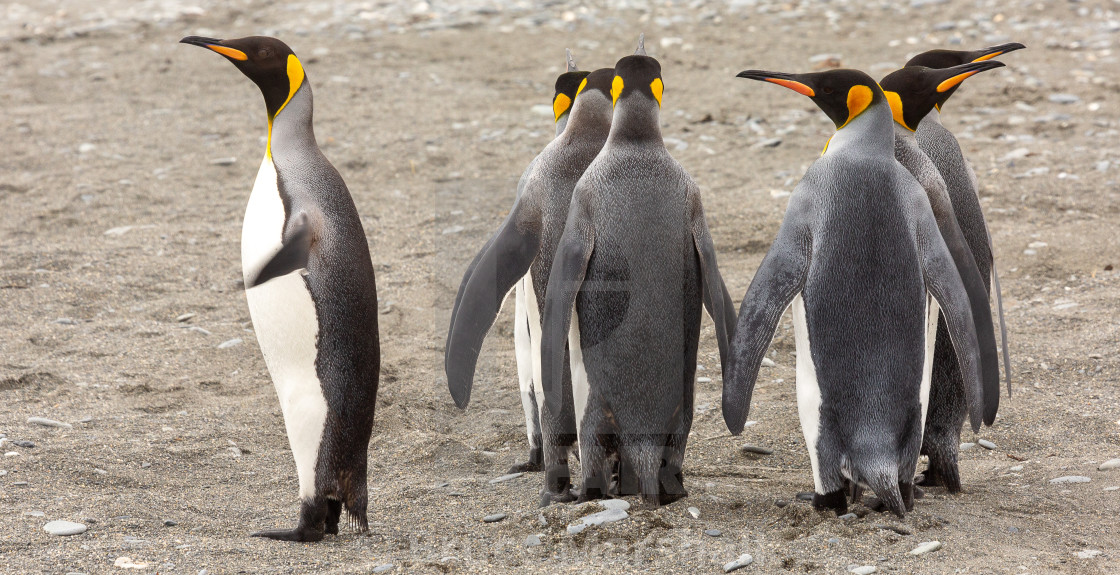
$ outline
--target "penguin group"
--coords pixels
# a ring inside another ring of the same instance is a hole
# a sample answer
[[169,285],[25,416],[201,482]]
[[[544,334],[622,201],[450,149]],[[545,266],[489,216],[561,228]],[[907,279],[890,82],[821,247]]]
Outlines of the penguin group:
[[[784,219],[737,312],[722,278],[698,185],[665,148],[660,119],[665,87],[659,62],[645,52],[643,35],[636,50],[607,68],[581,72],[569,51],[552,99],[556,136],[522,172],[509,214],[466,269],[453,304],[445,348],[444,372],[454,404],[467,408],[481,346],[510,292],[515,293],[514,341],[528,452],[509,472],[543,472],[540,504],[637,495],[650,507],[687,497],[683,468],[691,425],[702,312],[711,316],[723,373],[722,410],[727,429],[737,436],[744,428],[758,371],[782,315],[791,307],[796,348],[796,395],[800,422],[812,466],[813,506],[842,513],[869,488],[876,496],[871,506],[903,517],[925,485],[961,490],[957,459],[961,427],[967,420],[974,431],[995,421],[1000,397],[1000,344],[1010,393],[1007,342],[990,234],[977,197],[976,178],[953,134],[939,121],[945,103],[966,78],[1004,65],[993,58],[1025,46],[1008,44],[975,51],[934,50],[920,54],[878,82],[859,70],[839,69],[803,74],[747,70],[737,76],[779,85],[810,98],[837,127],[792,194]],[[296,528],[254,532],[254,537],[313,542],[337,532],[343,508],[356,529],[368,530],[367,458],[380,370],[376,285],[365,233],[344,180],[315,144],[311,87],[300,60],[286,44],[268,36],[224,40],[191,36],[181,40],[224,56],[261,89],[268,119],[264,157],[246,207],[241,247],[245,291],[256,336],[277,393],[298,475],[300,511]],[[579,484],[574,484],[569,459],[579,458]],[[916,473],[920,454],[929,456],[929,469]]]

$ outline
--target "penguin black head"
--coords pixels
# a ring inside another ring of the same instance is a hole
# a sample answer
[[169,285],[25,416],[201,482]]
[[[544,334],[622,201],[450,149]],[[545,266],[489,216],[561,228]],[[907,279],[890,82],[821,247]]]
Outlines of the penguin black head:
[[788,88],[808,97],[823,110],[834,123],[839,130],[872,105],[882,101],[884,97],[877,83],[864,72],[848,69],[838,69],[814,73],[796,74],[751,70],[740,72],[737,77],[769,82]]
[[597,91],[602,93],[606,98],[612,98],[611,92],[616,71],[612,68],[603,68],[594,71],[587,75],[580,85],[576,92],[577,97],[586,93]]
[[639,36],[639,43],[634,55],[624,57],[617,62],[614,68],[611,91],[612,103],[617,104],[618,100],[631,94],[642,94],[653,99],[660,109],[664,86],[661,76],[661,66],[657,60],[647,55],[644,46],[644,33]]
[[244,74],[256,83],[261,90],[264,97],[269,118],[273,118],[287,103],[303,83],[305,78],[304,69],[292,50],[283,42],[272,37],[254,36],[236,39],[224,40],[194,36],[184,37],[180,42],[207,48],[223,56],[232,63]]
[[553,103],[555,118],[557,122],[566,114],[570,111],[573,102],[582,84],[588,76],[590,72],[577,70],[563,73],[557,79],[555,85],[555,92]]
[[[1026,48],[1022,43],[1008,43],[978,50],[970,51],[964,51],[937,49],[924,52],[910,59],[904,66],[918,66],[937,69],[947,68],[967,63],[987,61],[1006,53]],[[943,93],[935,105],[939,109],[955,91],[955,87]]]
[[910,66],[896,71],[883,78],[880,84],[890,105],[896,122],[913,131],[917,128],[918,124],[938,103],[945,93],[955,89],[959,84],[969,77],[980,72],[1005,66],[1001,62],[993,60],[983,60],[941,69],[936,69],[919,66]]

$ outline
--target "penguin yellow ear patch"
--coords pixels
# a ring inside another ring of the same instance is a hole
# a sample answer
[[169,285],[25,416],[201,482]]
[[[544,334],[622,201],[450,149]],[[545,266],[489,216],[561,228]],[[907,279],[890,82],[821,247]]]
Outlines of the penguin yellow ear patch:
[[578,97],[579,95],[586,86],[587,85],[587,81],[586,76],[581,82],[576,91],[575,96]]
[[955,76],[944,81],[937,86],[936,90],[938,93],[942,93],[951,89],[959,84],[969,77],[977,73],[976,71],[971,71]]
[[554,106],[555,121],[558,121],[561,116],[566,112],[567,112],[571,104],[571,101],[567,95],[563,94],[557,94],[554,100]]
[[873,93],[870,87],[863,85],[855,85],[850,88],[847,97],[847,105],[849,112],[848,118],[845,122],[845,126],[866,109],[870,104],[873,98]]
[[305,75],[303,68],[297,57],[293,54],[289,54],[287,62],[287,73],[289,81],[289,94],[283,105],[282,104],[276,113],[279,114],[296,93],[303,82]]
[[232,59],[240,61],[244,61],[248,59],[248,56],[243,52],[239,50],[219,45],[207,45],[206,47],[217,53]]
[[766,81],[785,87],[805,96],[810,97],[814,97],[815,93],[813,89],[806,85],[797,81],[774,78],[767,78]]
[[904,119],[903,110],[903,106],[901,98],[897,92],[887,91],[884,90],[884,94],[891,108],[894,119],[897,123],[911,131],[915,131],[907,125]]
[[619,97],[624,87],[624,82],[621,77],[615,76],[612,82],[611,94],[612,98],[612,106],[616,104]]
[[656,78],[651,82],[650,87],[651,91],[660,108],[662,101],[663,90],[664,88],[663,83],[660,78]]

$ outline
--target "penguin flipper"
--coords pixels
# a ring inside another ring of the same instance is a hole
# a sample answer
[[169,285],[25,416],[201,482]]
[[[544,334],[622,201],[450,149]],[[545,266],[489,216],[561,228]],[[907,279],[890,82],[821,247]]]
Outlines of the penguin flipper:
[[573,311],[577,295],[584,280],[594,247],[594,233],[586,198],[580,195],[578,187],[573,197],[566,226],[557,248],[547,285],[542,323],[541,352],[541,384],[544,395],[541,416],[543,422],[547,414],[561,414],[564,399],[562,395],[566,350]]
[[730,355],[730,342],[734,334],[735,325],[734,304],[718,269],[714,244],[707,226],[702,205],[698,191],[693,191],[690,195],[692,199],[691,229],[695,246],[701,267],[702,292],[705,306],[715,325],[717,341],[721,360],[721,369],[726,374],[727,361]]
[[978,431],[982,422],[989,425],[994,421],[995,410],[998,406],[998,378],[994,398],[989,395],[990,390],[983,385],[980,351],[976,335],[976,325],[971,312],[971,302],[952,257],[933,221],[924,226],[919,223],[918,242],[926,288],[935,299],[944,315],[950,338],[960,366],[969,413],[970,423],[974,432]]
[[727,370],[724,374],[722,409],[726,425],[732,434],[740,434],[744,426],[760,364],[784,312],[796,295],[803,290],[809,269],[812,247],[811,221],[813,210],[808,191],[799,190],[793,194],[778,235],[752,280],[741,305],[732,341]]
[[475,367],[483,340],[494,322],[508,293],[527,272],[538,254],[540,243],[540,213],[527,203],[519,200],[496,234],[475,260],[473,269],[469,269],[460,288],[460,296],[452,315],[445,355],[445,370],[448,380],[448,388],[457,406],[464,409],[469,402]]
[[986,408],[996,409],[987,402],[994,402],[998,407],[999,393],[999,347],[995,338],[994,325],[986,282],[981,275],[973,254],[961,229],[952,208],[951,202],[946,192],[942,202],[931,201],[936,222],[941,236],[954,263],[968,297],[979,349],[981,371]]
[[280,251],[272,257],[246,285],[246,289],[258,286],[270,280],[307,267],[313,236],[309,218],[307,212],[301,212],[294,217],[290,219],[285,233]]

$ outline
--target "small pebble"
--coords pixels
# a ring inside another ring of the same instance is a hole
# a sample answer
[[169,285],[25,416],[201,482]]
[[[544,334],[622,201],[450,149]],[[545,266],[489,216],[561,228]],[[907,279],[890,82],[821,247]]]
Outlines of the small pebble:
[[4,455],[6,457],[15,457],[21,455],[17,452],[13,451],[8,451],[10,452],[5,452]]
[[146,469],[151,467],[153,465],[149,462],[142,462],[140,466],[141,468]]
[[849,572],[858,575],[869,575],[877,572],[878,568],[874,566],[854,566],[856,567],[849,568]]
[[196,316],[196,314],[192,312],[193,313],[185,313],[176,317],[176,322],[180,322],[180,323],[188,321]]
[[236,157],[224,157],[210,160],[211,165],[228,166],[232,165],[236,163]]
[[697,382],[700,383],[709,383],[713,380],[709,377],[703,376],[697,378]]
[[172,527],[178,525],[177,521],[172,520],[168,519],[163,521],[163,525],[166,527]]
[[1098,468],[1098,470],[1103,471],[1115,469],[1120,469],[1120,459],[1111,459],[1101,464]]
[[1086,483],[1091,481],[1091,478],[1084,476],[1065,476],[1061,477],[1055,478],[1049,481],[1050,484],[1058,484],[1081,483]]
[[1014,526],[1010,526],[1007,531],[1012,534],[1016,534],[1020,532],[1020,529]]
[[728,573],[750,565],[753,561],[753,557],[749,554],[744,553],[735,560],[724,565],[723,569],[725,573]]
[[512,480],[523,476],[525,472],[518,472],[500,476],[489,480],[489,484],[496,484]]
[[846,514],[838,516],[838,519],[844,521],[849,521],[858,519],[858,515],[854,513],[846,513]]
[[772,359],[765,357],[761,360],[761,366],[764,367],[774,367],[776,366],[775,362]]
[[29,440],[12,440],[11,443],[17,447],[30,448],[35,448],[36,444]]
[[221,343],[216,347],[219,349],[225,349],[237,346],[243,343],[243,340],[240,338],[232,338],[234,339],[227,340]]
[[1071,104],[1079,102],[1081,100],[1078,96],[1071,94],[1060,93],[1050,94],[1048,98],[1050,102],[1062,104]]
[[814,492],[800,492],[796,495],[798,500],[807,501],[813,501]]
[[690,515],[695,519],[698,519],[700,516],[700,510],[696,507],[688,507],[687,510]]
[[535,547],[542,545],[539,535],[532,534],[527,536],[524,543],[525,547]]
[[785,500],[777,499],[779,500],[775,500],[775,505],[779,508],[783,508],[789,505],[789,501]]
[[1102,551],[1098,550],[1087,549],[1076,553],[1077,557],[1081,559],[1089,559],[1094,558],[1102,554]]
[[629,510],[631,506],[630,503],[623,499],[610,499],[599,501],[599,504],[607,510],[618,510],[625,511]]
[[764,455],[770,455],[774,453],[773,450],[765,447],[757,446],[749,444],[746,444],[741,447],[742,452]]
[[840,539],[836,537],[832,537],[827,540],[828,543],[833,544],[838,544],[840,541]]
[[508,517],[508,515],[504,513],[499,513],[495,514],[488,515],[483,518],[483,522],[488,523],[492,523],[501,521]]
[[1024,466],[1022,465],[1017,465],[1009,468],[1009,471],[1014,472],[1019,472],[1023,470]]
[[94,418],[91,416],[86,416],[79,420],[79,423],[86,424],[93,422]]
[[1120,491],[1120,486],[1112,486],[1108,487],[1105,487],[1103,491],[1107,492]]
[[567,526],[566,530],[569,535],[576,535],[580,533],[588,527],[588,525],[583,523],[576,524],[572,524]]
[[769,138],[758,142],[752,145],[751,147],[756,149],[767,148],[772,148],[780,146],[782,142],[782,138]]
[[84,524],[61,520],[58,520],[49,522],[44,526],[44,530],[52,535],[61,536],[69,536],[84,533],[89,528]]
[[901,525],[883,524],[874,524],[873,527],[878,529],[887,530],[894,532],[900,535],[911,535],[912,531],[907,527]]
[[984,439],[980,439],[976,442],[979,446],[988,450],[992,450],[996,449],[996,445],[992,442]]
[[35,510],[24,511],[23,515],[27,516],[36,517],[44,517],[45,513],[41,511]]
[[917,547],[908,553],[912,555],[921,555],[941,549],[942,545],[939,541],[929,541],[921,544]]
[[963,443],[961,443],[959,449],[961,451],[966,451],[971,449],[975,447],[975,443],[967,442]]
[[718,529],[709,529],[704,531],[704,534],[713,537],[718,537],[722,536],[722,532]]
[[16,481],[11,484],[12,485],[21,487],[30,485],[29,484],[29,483],[25,481]]
[[[383,564],[376,567],[371,571],[374,573],[383,573],[391,570],[395,568],[395,565],[390,563],[391,564]],[[200,571],[200,575],[204,575],[201,573]]]

